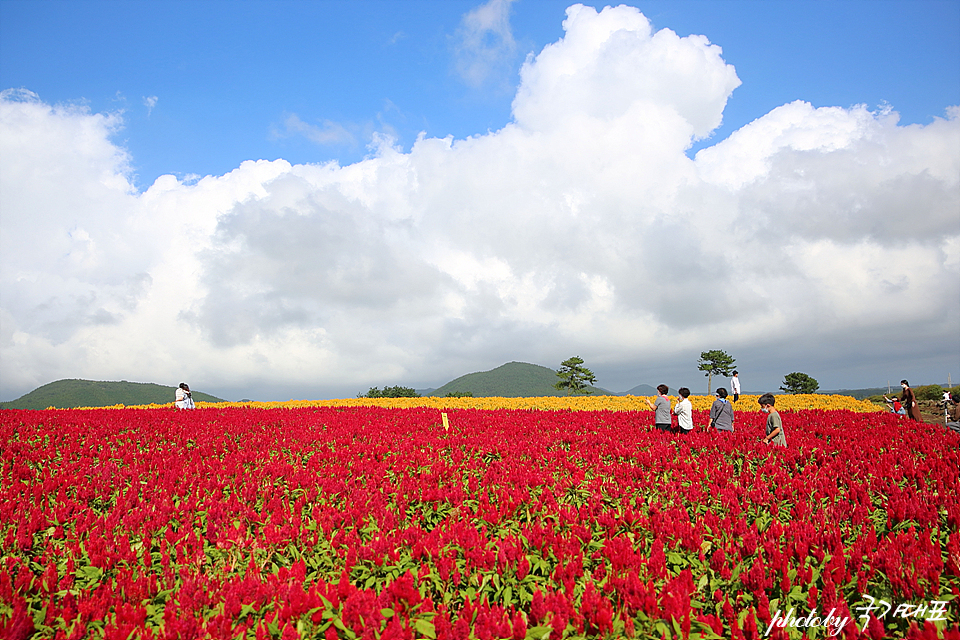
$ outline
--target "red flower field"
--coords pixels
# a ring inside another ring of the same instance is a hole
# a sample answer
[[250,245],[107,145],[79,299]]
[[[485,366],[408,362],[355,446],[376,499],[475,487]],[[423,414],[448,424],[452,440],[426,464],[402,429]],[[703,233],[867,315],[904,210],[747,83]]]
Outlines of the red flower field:
[[[4,638],[619,638],[900,637],[960,639],[960,438],[939,426],[906,422],[888,414],[809,410],[782,413],[789,446],[783,450],[759,444],[763,415],[739,412],[736,433],[671,436],[651,431],[651,413],[599,411],[448,410],[449,431],[436,409],[328,408],[286,409],[227,408],[177,412],[166,409],[0,411],[0,635]],[[809,622],[832,611],[843,627]],[[791,611],[808,624],[776,624]]]

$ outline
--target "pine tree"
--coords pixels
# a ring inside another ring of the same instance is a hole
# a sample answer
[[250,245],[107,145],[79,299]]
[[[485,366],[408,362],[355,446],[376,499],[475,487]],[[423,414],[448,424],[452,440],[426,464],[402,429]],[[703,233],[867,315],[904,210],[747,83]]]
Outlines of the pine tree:
[[567,390],[572,394],[589,394],[593,391],[586,385],[595,383],[596,378],[592,371],[582,366],[584,362],[579,356],[575,356],[561,363],[561,367],[556,374],[560,379],[554,386],[558,390]]
[[780,386],[780,390],[793,394],[814,394],[819,388],[819,384],[817,380],[804,373],[795,372],[786,375],[784,379],[784,386]]
[[709,350],[701,353],[698,365],[698,369],[706,372],[705,374],[708,378],[708,390],[707,395],[710,395],[712,387],[712,375],[728,376],[732,373],[736,360],[724,351],[720,350]]

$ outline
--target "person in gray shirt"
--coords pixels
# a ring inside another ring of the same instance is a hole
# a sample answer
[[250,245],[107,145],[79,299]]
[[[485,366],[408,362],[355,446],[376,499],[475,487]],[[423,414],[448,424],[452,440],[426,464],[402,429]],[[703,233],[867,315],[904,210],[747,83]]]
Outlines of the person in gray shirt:
[[714,427],[718,430],[732,432],[734,431],[733,423],[734,417],[733,406],[727,399],[728,394],[725,388],[722,387],[717,389],[716,394],[717,398],[712,405],[710,411],[710,421],[708,426]]
[[766,424],[766,434],[762,441],[765,443],[785,447],[786,443],[785,433],[783,427],[780,415],[774,407],[775,402],[775,398],[771,393],[766,393],[758,399],[762,411],[768,414]]
[[666,385],[661,384],[656,387],[659,394],[654,403],[651,403],[647,398],[645,400],[649,407],[655,411],[655,428],[662,431],[671,432],[671,410],[670,401],[666,394],[670,391]]

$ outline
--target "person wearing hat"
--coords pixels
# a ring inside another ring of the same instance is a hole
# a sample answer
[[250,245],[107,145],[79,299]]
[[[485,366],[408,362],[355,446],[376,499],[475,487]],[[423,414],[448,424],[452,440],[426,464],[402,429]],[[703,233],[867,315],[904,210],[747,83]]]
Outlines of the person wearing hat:
[[732,404],[727,399],[728,395],[726,389],[721,387],[717,389],[716,394],[717,398],[711,406],[708,427],[712,427],[720,431],[733,432],[734,413]]
[[732,374],[731,383],[731,392],[733,395],[733,400],[734,402],[738,401],[741,391],[740,382],[738,376],[738,371],[734,370]]

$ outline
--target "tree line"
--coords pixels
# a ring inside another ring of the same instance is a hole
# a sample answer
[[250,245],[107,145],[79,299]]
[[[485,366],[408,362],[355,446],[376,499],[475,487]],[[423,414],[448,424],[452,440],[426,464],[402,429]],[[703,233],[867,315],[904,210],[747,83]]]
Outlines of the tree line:
[[[392,387],[386,386],[382,390],[377,387],[372,387],[365,393],[358,394],[357,398],[388,398],[411,397],[422,397],[412,388],[397,385]],[[461,392],[449,392],[443,397],[473,397],[472,392]]]
[[[561,379],[554,385],[557,390],[566,391],[572,395],[584,395],[593,393],[590,387],[596,380],[595,374],[588,368],[584,366],[584,360],[578,356],[574,356],[562,362],[556,375]],[[701,352],[698,367],[708,379],[708,396],[712,392],[712,376],[728,377],[733,374],[736,360],[723,350],[710,350]],[[820,388],[816,379],[805,373],[794,372],[784,376],[784,383],[780,390],[793,394],[813,394]]]
[[[565,391],[571,395],[586,395],[594,393],[591,387],[596,381],[596,375],[584,365],[584,360],[578,356],[574,356],[562,362],[556,374],[559,379],[553,387],[560,391]],[[703,371],[708,380],[708,396],[712,390],[712,380],[713,376],[730,377],[734,371],[736,360],[723,350],[711,350],[702,352],[698,361],[698,370]],[[792,394],[813,394],[820,388],[816,379],[803,372],[794,372],[786,375],[780,390]],[[372,387],[365,393],[358,394],[357,398],[380,398],[421,397],[413,388],[398,386],[385,386],[382,390],[378,387]],[[443,397],[473,397],[472,392],[450,392]]]

